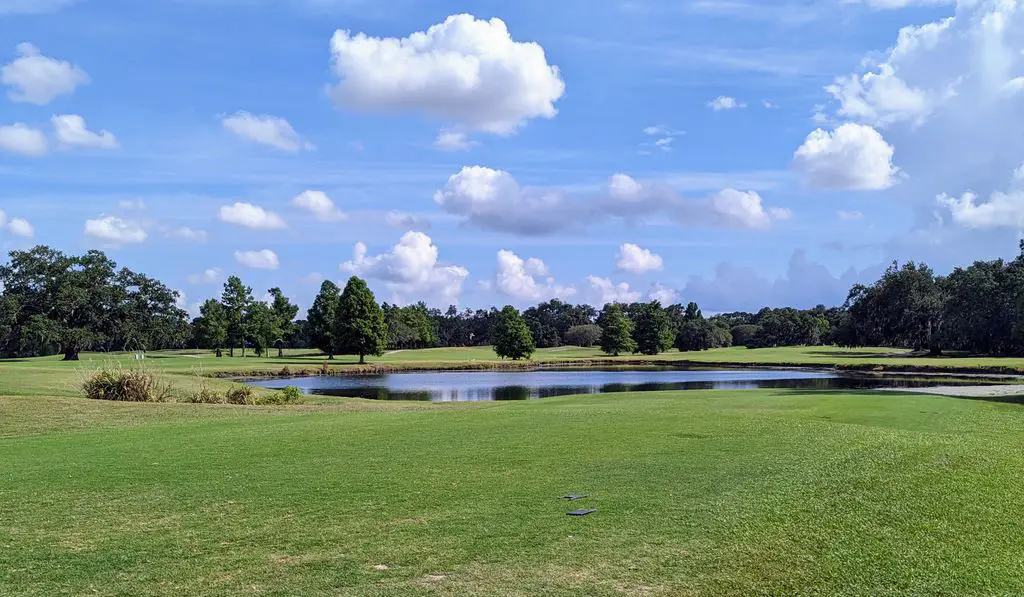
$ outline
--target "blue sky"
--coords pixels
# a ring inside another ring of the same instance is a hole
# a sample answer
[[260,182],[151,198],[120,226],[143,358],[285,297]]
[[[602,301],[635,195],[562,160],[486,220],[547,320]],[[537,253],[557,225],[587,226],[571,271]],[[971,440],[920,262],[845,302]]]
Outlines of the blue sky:
[[528,304],[554,297],[599,304],[607,300],[696,300],[708,311],[841,303],[851,282],[873,278],[891,260],[925,260],[942,272],[975,259],[1014,255],[1024,214],[1021,125],[1024,77],[1024,5],[992,0],[813,0],[761,3],[727,0],[538,1],[294,0],[0,0],[0,244],[6,250],[46,243],[72,253],[95,247],[183,292],[189,306],[216,293],[225,275],[235,272],[259,292],[278,285],[308,307],[321,279],[364,275],[381,299],[463,305]]

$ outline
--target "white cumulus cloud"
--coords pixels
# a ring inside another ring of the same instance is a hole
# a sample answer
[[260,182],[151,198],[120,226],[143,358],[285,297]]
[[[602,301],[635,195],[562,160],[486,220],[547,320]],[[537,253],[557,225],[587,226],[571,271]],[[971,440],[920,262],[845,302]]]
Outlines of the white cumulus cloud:
[[181,227],[170,232],[171,236],[187,241],[198,243],[203,243],[207,241],[208,235],[206,231],[198,229],[194,229],[189,227]]
[[441,131],[438,135],[433,144],[434,147],[442,151],[466,151],[477,145],[477,143],[469,139],[465,133],[450,131]]
[[620,246],[618,258],[616,266],[619,270],[638,274],[641,274],[652,271],[661,271],[664,267],[663,258],[647,249],[644,249],[635,244],[627,243]]
[[206,284],[216,284],[224,280],[224,274],[222,270],[218,268],[209,268],[200,273],[188,275],[188,283],[195,285]]
[[937,199],[939,204],[949,209],[954,222],[965,227],[978,229],[991,228],[1007,228],[1024,229],[1024,191],[1017,191],[1008,193],[996,192],[991,195],[988,201],[979,203],[977,195],[969,192],[965,193],[959,198],[941,195]]
[[340,269],[350,274],[383,281],[391,293],[393,302],[404,304],[427,298],[443,304],[457,303],[464,284],[470,273],[465,267],[442,264],[439,260],[439,250],[430,237],[422,232],[410,231],[403,235],[398,243],[389,252],[369,257],[367,246],[360,242],[355,245],[352,259],[343,263]]
[[665,215],[681,225],[699,225],[759,229],[769,228],[774,220],[788,220],[792,214],[784,208],[772,207],[766,208],[759,194],[753,191],[744,191],[728,188],[705,198],[697,199],[683,199],[670,187],[664,183],[638,181],[628,175],[619,173],[610,177],[605,189],[604,198],[600,206],[606,212],[622,217],[632,219],[661,214]]
[[279,258],[277,254],[271,250],[267,249],[262,250],[246,251],[236,251],[234,255],[236,262],[245,267],[253,269],[270,270],[275,270],[279,268],[280,264]]
[[570,202],[565,194],[556,190],[521,188],[512,175],[507,172],[480,166],[471,166],[450,177],[445,187],[435,193],[434,200],[447,212],[463,216],[480,227],[527,235],[544,235],[572,226],[573,220],[569,218]]
[[219,219],[225,222],[257,230],[270,230],[283,229],[287,227],[286,223],[278,214],[249,203],[237,202],[232,205],[220,207]]
[[21,123],[7,126],[0,126],[0,150],[32,157],[39,157],[45,155],[48,150],[48,144],[46,136],[43,132]]
[[708,102],[708,107],[715,111],[724,111],[745,108],[747,104],[740,102],[731,96],[720,96]]
[[317,191],[307,190],[292,199],[291,204],[310,213],[318,220],[324,222],[337,222],[347,219],[347,215],[337,208],[334,203],[327,194],[321,191]]
[[29,43],[21,43],[16,48],[17,58],[0,69],[0,83],[9,87],[8,96],[12,101],[30,103],[38,105],[46,105],[59,96],[72,94],[78,86],[89,82],[89,77],[84,71],[68,62],[44,56],[40,52],[38,48]]
[[812,187],[853,190],[880,190],[892,186],[899,171],[893,164],[894,149],[877,130],[867,125],[848,123],[840,126],[831,132],[819,128],[812,132],[794,154],[793,167],[803,174]]
[[84,118],[78,115],[56,115],[51,118],[57,139],[61,145],[68,147],[87,147],[105,149],[116,149],[119,145],[117,139],[113,134],[106,130],[102,130],[98,133],[88,130]]
[[14,218],[7,224],[7,228],[11,234],[24,238],[32,238],[35,234],[35,230],[31,223],[24,219],[20,218]]
[[564,93],[565,88],[557,67],[548,64],[544,50],[538,43],[514,41],[501,19],[482,20],[468,14],[449,16],[444,22],[404,38],[382,38],[338,30],[331,41],[333,71],[339,80],[330,93],[339,104],[360,110],[384,112],[416,112],[454,122],[462,128],[506,135],[512,133],[525,122],[534,118],[553,118],[557,111],[554,104]]
[[225,117],[222,122],[225,129],[234,134],[246,140],[292,153],[298,152],[303,149],[310,150],[314,149],[313,145],[304,141],[286,119],[268,115],[255,115],[245,111],[240,111],[232,115]]
[[575,288],[559,285],[554,278],[548,276],[548,269],[544,262],[535,258],[524,260],[513,252],[506,250],[500,250],[497,255],[498,268],[495,280],[496,288],[502,293],[518,301],[540,302],[555,298],[564,299],[573,296],[576,292]]
[[648,294],[648,300],[657,301],[664,306],[668,306],[677,303],[680,297],[680,293],[672,288],[667,287],[660,283],[656,283],[651,288]]
[[639,300],[642,295],[642,292],[631,290],[629,284],[624,282],[617,284],[608,279],[595,276],[588,276],[587,280],[590,287],[590,297],[591,304],[597,307],[602,307],[607,304],[614,303],[633,303]]
[[101,216],[100,218],[87,220],[85,224],[85,235],[107,241],[117,245],[126,244],[138,244],[147,241],[148,235],[140,223],[129,220],[124,220],[115,216]]

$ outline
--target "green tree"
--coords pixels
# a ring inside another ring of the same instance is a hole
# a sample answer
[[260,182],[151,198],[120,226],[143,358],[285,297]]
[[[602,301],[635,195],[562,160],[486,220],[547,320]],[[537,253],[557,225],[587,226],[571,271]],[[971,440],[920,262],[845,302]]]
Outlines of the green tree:
[[943,318],[943,288],[946,284],[926,265],[911,262],[901,266],[895,263],[884,273],[881,279],[869,286],[857,285],[851,290],[847,303],[852,325],[860,344],[912,348],[917,350],[928,348],[934,353],[941,352],[941,329]]
[[114,288],[115,306],[110,318],[110,328],[106,330],[108,350],[154,350],[183,347],[190,336],[187,313],[178,306],[180,295],[159,281],[142,274],[123,268],[117,275]]
[[194,338],[199,347],[218,350],[226,345],[228,330],[227,316],[221,303],[215,299],[207,299],[200,308],[200,316],[193,322]]
[[387,327],[382,309],[377,303],[373,294],[362,279],[353,276],[349,280],[339,300],[334,329],[334,334],[338,352],[342,354],[358,354],[360,364],[365,363],[365,355],[381,356],[387,347]]
[[48,350],[54,347],[63,352],[65,361],[77,361],[82,350],[102,345],[112,324],[123,290],[117,283],[116,264],[100,251],[89,251],[83,256],[70,256],[45,246],[38,246],[28,251],[12,251],[8,265],[0,266],[0,281],[5,289],[5,295],[13,298],[19,306],[17,324],[21,338],[37,349]]
[[245,340],[244,317],[249,306],[253,301],[251,288],[244,285],[239,277],[231,276],[225,284],[221,300],[227,324],[227,340],[230,351],[230,356],[234,357],[234,349],[240,345],[242,350],[242,357],[245,358]]
[[671,347],[675,338],[668,314],[658,301],[653,301],[642,306],[637,315],[633,336],[636,346],[636,350],[643,354],[653,356],[661,353]]
[[243,321],[246,339],[252,342],[255,348],[257,356],[265,356],[271,347],[280,340],[282,333],[280,320],[271,307],[261,301],[253,301],[247,306]]
[[279,337],[274,339],[274,343],[278,348],[278,357],[283,357],[283,347],[291,338],[295,331],[295,320],[299,311],[299,307],[291,302],[283,293],[280,288],[275,287],[269,290],[272,300],[270,307],[275,318],[279,332]]
[[613,356],[617,356],[621,353],[632,353],[636,351],[637,345],[633,338],[632,334],[634,327],[632,322],[624,315],[621,305],[617,304],[609,304],[604,307],[598,319],[598,324],[602,329],[601,346],[602,351]]
[[714,347],[715,343],[714,331],[711,325],[707,320],[701,319],[694,319],[692,320],[684,320],[680,325],[675,340],[675,346],[680,352],[703,351]]
[[531,331],[517,309],[512,306],[505,306],[499,313],[495,321],[492,333],[493,349],[500,358],[510,358],[514,360],[529,359],[536,350]]
[[569,345],[588,348],[599,344],[602,335],[602,331],[600,327],[594,324],[588,324],[570,327],[565,334],[565,343]]
[[324,281],[317,296],[308,312],[306,329],[312,345],[328,355],[328,359],[333,359],[336,342],[335,337],[335,327],[340,296],[340,288],[330,280]]
[[18,319],[19,307],[17,300],[12,296],[5,294],[0,294],[0,356],[7,354],[9,349],[8,344],[12,342]]
[[425,304],[421,302],[414,305],[403,307],[386,303],[382,306],[388,330],[388,348],[393,349],[409,349],[426,348],[436,346],[438,341],[434,323]]

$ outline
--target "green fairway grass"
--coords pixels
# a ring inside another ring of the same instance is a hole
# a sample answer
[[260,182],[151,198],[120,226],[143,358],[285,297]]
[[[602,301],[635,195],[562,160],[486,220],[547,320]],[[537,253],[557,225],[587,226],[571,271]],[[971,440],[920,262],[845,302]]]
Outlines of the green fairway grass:
[[[1024,595],[1024,572],[1019,551],[1024,505],[1024,410],[1017,405],[882,392],[698,391],[569,397],[512,403],[439,404],[308,398],[306,404],[278,407],[98,402],[81,398],[81,381],[103,366],[144,367],[186,390],[208,383],[222,389],[235,382],[204,378],[212,374],[316,370],[325,356],[295,350],[280,358],[215,358],[207,353],[153,353],[140,365],[132,355],[86,354],[75,364],[52,358],[0,361],[0,595],[697,595]],[[660,356],[661,360],[770,365],[920,367],[935,364],[959,370],[1024,367],[1024,359],[926,359],[880,349],[851,351],[809,347],[757,350],[737,348]],[[488,347],[395,352],[373,360],[375,366],[433,368],[498,365]],[[539,350],[537,362],[608,361],[592,349]],[[329,364],[333,372],[355,371],[355,358],[341,357]],[[574,508],[597,508],[589,518],[570,518],[565,514]],[[557,499],[568,493],[588,494],[589,499],[571,503]]]
[[[1019,406],[900,394],[736,391],[606,395],[478,405],[404,405],[352,403],[314,410],[133,404],[115,406],[71,398],[0,398],[4,423],[0,451],[0,595],[1012,595],[1024,592],[1020,554],[1024,411]],[[578,507],[598,508],[589,518],[569,518],[565,512]],[[567,493],[588,493],[591,498],[570,504],[557,499]],[[67,427],[38,425],[48,417],[69,419]]]

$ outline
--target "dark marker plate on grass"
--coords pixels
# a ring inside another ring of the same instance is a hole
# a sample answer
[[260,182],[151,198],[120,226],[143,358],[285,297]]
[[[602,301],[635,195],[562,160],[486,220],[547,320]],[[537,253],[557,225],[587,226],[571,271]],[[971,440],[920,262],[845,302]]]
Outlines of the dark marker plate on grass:
[[579,517],[586,516],[596,512],[596,509],[582,509],[574,511],[568,513],[568,516]]
[[572,494],[561,497],[561,499],[569,501],[575,501],[587,498],[587,495]]

